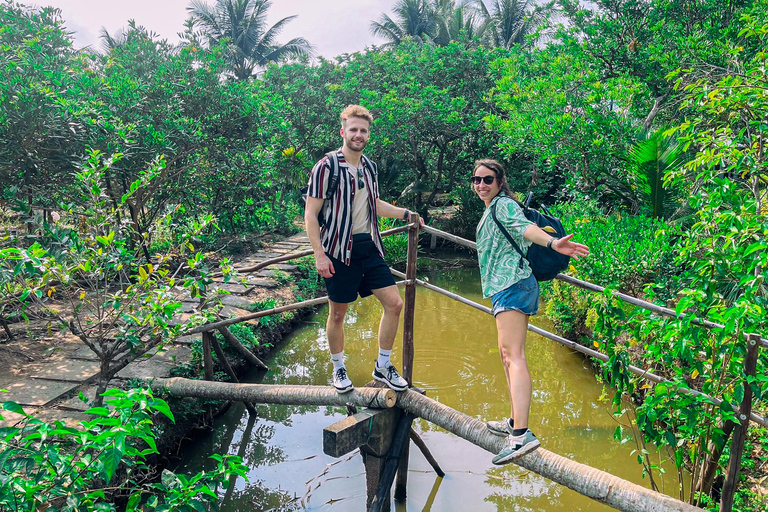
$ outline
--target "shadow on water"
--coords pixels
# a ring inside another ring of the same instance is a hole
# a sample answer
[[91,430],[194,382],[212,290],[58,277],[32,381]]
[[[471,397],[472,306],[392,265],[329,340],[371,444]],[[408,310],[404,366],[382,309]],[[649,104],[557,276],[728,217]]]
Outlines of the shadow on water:
[[[257,405],[258,417],[250,418],[242,404],[236,404],[216,423],[214,432],[188,449],[177,471],[190,473],[214,467],[209,454],[239,454],[249,469],[249,482],[238,479],[226,490],[220,490],[223,511],[357,511],[365,509],[365,476],[361,457],[356,451],[337,460],[322,454],[322,429],[346,416],[342,408],[303,406]],[[529,332],[527,355],[533,381],[531,425],[546,449],[645,486],[650,486],[633,454],[636,444],[616,442],[612,436],[617,425],[611,414],[612,409],[585,358],[556,343]],[[429,290],[418,288],[415,336],[414,384],[427,390],[428,396],[482,421],[503,418],[510,412],[506,383],[498,356],[494,318]],[[423,420],[413,423],[447,475],[438,479],[416,448],[411,450],[407,503],[395,506],[397,511],[590,511],[610,509],[515,465],[497,467],[490,464],[491,454]],[[326,307],[295,331],[269,364],[271,370],[265,374],[254,374],[250,382],[329,385],[330,366],[325,333]],[[345,352],[350,377],[357,386],[370,380],[381,309],[373,297],[352,303],[347,319]],[[426,275],[433,284],[483,303],[477,269],[460,269]],[[670,466],[664,485],[668,494],[675,494],[676,481]],[[535,317],[534,324],[551,331],[546,318]],[[401,367],[399,345],[392,359]]]

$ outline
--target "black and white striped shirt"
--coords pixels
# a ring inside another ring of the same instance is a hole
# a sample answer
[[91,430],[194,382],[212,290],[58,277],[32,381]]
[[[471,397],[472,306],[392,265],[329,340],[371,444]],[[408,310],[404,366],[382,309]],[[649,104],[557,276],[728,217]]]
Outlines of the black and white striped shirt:
[[[321,227],[321,242],[325,252],[349,265],[352,247],[352,221],[353,203],[356,190],[356,175],[347,171],[347,164],[340,147],[337,154],[339,165],[339,180],[336,192],[329,200],[324,200],[322,213],[326,223]],[[376,205],[376,200],[379,196],[377,177],[375,169],[375,163],[366,158],[361,160],[363,164],[364,182],[369,191],[368,198],[371,214],[369,219],[372,239],[382,257],[384,257],[383,245],[378,225]],[[311,172],[307,193],[309,197],[325,199],[329,181],[330,171],[330,163],[327,156],[315,164]],[[369,161],[374,168],[368,167]]]

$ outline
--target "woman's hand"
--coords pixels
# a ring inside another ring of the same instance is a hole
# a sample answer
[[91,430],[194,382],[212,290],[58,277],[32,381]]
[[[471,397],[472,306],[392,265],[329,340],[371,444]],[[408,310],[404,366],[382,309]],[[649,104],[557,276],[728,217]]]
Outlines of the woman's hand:
[[552,249],[561,254],[575,258],[577,261],[581,257],[589,255],[589,248],[585,245],[570,241],[574,234],[570,234],[558,239],[554,240],[551,245]]

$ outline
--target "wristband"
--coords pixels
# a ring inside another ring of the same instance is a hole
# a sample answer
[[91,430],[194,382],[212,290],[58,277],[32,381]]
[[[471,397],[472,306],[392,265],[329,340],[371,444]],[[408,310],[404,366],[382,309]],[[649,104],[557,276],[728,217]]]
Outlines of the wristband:
[[411,212],[407,209],[405,209],[405,214],[404,212],[403,220],[407,222],[408,220],[409,222],[410,218]]
[[546,247],[553,250],[552,245],[555,240],[559,240],[557,239],[559,238],[551,237],[547,243]]

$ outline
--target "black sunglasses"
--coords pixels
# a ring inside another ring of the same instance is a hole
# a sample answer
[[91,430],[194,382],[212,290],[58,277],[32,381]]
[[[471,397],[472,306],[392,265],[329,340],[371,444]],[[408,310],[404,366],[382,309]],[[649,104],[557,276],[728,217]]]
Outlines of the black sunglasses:
[[364,189],[365,187],[365,183],[363,177],[363,171],[362,167],[357,169],[358,179],[358,188],[360,189]]
[[482,181],[483,182],[487,185],[491,185],[497,177],[493,176],[487,175],[485,176],[471,176],[470,179],[471,183],[475,185],[479,185]]

